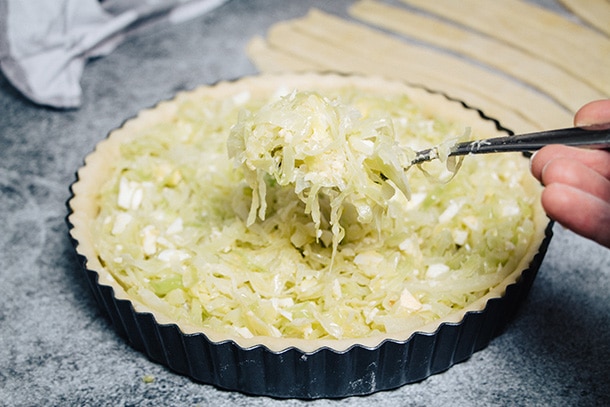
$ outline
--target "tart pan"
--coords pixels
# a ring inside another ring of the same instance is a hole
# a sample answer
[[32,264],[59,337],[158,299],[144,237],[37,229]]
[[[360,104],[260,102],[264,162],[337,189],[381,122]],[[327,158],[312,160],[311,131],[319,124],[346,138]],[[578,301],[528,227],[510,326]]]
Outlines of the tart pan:
[[[74,247],[97,303],[108,316],[117,332],[135,349],[142,352],[152,360],[196,381],[247,394],[300,399],[336,398],[369,394],[398,387],[423,380],[469,358],[474,353],[486,347],[494,337],[502,332],[529,292],[545,254],[552,235],[552,222],[547,219],[544,234],[530,263],[522,272],[510,274],[510,279],[465,310],[401,338],[351,340],[346,342],[318,341],[316,346],[309,346],[305,340],[295,341],[293,345],[276,346],[214,335],[182,327],[130,300],[121,288],[103,275],[105,271],[93,253],[83,249],[84,242],[95,238],[82,231],[82,180],[84,176],[96,179],[99,175],[94,171],[82,172],[91,163],[88,156],[71,187],[72,196],[67,204],[69,214],[66,219]],[[244,80],[255,85],[260,80],[302,84],[313,80],[329,83],[353,80],[351,76],[332,74],[299,74],[273,77],[251,77]],[[485,116],[481,111],[471,108],[440,93],[418,87],[418,92],[424,92],[475,113],[484,121],[491,121],[498,130],[507,131],[496,121]],[[384,79],[356,77],[356,82],[363,81],[385,83]],[[245,79],[214,85],[229,88]],[[139,116],[126,122],[122,127],[133,125]],[[148,111],[153,111],[170,102],[163,102]]]

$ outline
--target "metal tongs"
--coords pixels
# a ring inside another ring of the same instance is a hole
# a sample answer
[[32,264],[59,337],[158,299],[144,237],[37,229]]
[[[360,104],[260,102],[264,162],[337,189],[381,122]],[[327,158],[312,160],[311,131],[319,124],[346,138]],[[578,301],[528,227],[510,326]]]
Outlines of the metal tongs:
[[[610,149],[610,123],[589,126],[566,128],[486,139],[456,143],[449,151],[449,156],[455,156],[504,152],[531,152],[551,144],[559,144],[596,149]],[[411,162],[411,165],[417,164],[439,158],[438,146],[428,149],[419,151]]]

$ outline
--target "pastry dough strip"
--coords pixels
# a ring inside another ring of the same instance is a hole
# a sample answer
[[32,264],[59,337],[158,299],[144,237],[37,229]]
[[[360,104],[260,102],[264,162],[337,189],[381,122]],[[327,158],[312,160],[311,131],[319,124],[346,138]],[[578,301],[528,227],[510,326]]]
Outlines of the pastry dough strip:
[[610,36],[610,2],[607,0],[559,0],[559,2],[576,15],[592,26],[603,32],[608,36]]
[[610,57],[610,39],[592,30],[570,21],[555,13],[537,6],[517,0],[502,0],[486,1],[484,7],[479,0],[463,0],[459,1],[449,0],[400,0],[407,4],[438,15],[525,50],[533,55],[554,63],[610,97],[610,70],[606,64]]
[[603,93],[556,66],[490,37],[483,36],[447,23],[373,0],[363,0],[354,4],[349,10],[351,15],[361,20],[391,31],[433,44],[470,57],[508,74],[547,94],[564,107],[574,112],[587,102],[606,97]]
[[246,51],[250,59],[261,72],[271,73],[290,72],[318,71],[326,69],[325,65],[299,58],[295,55],[271,48],[263,38],[258,36],[253,38],[247,43]]

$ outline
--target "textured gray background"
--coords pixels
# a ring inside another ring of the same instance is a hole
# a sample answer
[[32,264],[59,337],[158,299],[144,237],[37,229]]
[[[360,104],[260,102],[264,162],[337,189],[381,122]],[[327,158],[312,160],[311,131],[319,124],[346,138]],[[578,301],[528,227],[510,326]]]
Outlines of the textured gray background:
[[[82,109],[62,112],[34,106],[20,96],[0,75],[0,405],[15,406],[61,405],[292,406],[309,405],[313,406],[502,405],[610,405],[610,379],[608,373],[610,350],[610,252],[557,226],[547,257],[527,301],[505,333],[467,361],[422,382],[372,396],[310,402],[252,397],[199,384],[173,373],[130,348],[114,331],[97,307],[72,252],[64,220],[70,184],[83,159],[107,133],[140,110],[172,96],[176,91],[256,72],[243,51],[248,40],[255,34],[264,35],[271,24],[287,18],[303,16],[311,6],[343,15],[350,1],[231,1],[209,15],[172,27],[148,29],[121,45],[116,52],[87,64],[82,81],[84,92]],[[152,383],[143,382],[144,375],[155,376]]]

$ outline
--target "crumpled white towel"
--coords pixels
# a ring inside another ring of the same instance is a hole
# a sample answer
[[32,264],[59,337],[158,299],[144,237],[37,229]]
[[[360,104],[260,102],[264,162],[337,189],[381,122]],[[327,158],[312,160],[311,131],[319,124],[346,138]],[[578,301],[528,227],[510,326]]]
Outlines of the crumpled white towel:
[[60,108],[75,108],[81,105],[81,92],[80,81],[84,67],[88,59],[107,55],[131,32],[143,24],[163,22],[176,23],[204,14],[222,4],[227,0],[107,0],[100,2],[96,0],[0,0],[0,68],[7,79],[26,97],[37,104]]

